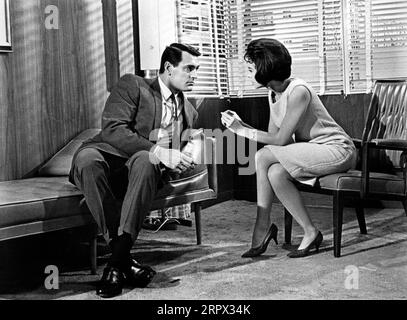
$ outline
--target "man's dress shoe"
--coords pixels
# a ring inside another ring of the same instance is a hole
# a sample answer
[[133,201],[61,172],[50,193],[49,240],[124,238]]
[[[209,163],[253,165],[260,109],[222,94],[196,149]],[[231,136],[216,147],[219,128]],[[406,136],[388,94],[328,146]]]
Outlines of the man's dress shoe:
[[99,296],[103,298],[110,298],[122,294],[123,285],[124,281],[123,272],[116,268],[108,266],[104,270],[103,275],[99,283],[96,293]]
[[141,288],[145,288],[151,281],[156,274],[156,272],[149,266],[140,264],[135,259],[130,259],[128,264],[123,270],[126,280],[128,284],[134,287]]

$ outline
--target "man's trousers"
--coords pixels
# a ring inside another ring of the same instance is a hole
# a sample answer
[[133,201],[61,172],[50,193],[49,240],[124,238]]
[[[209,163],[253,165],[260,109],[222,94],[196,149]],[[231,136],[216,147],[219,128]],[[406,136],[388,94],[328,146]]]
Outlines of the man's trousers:
[[[119,236],[124,232],[130,234],[134,242],[142,227],[143,222],[149,211],[161,181],[161,172],[159,165],[151,163],[148,151],[142,151],[135,154],[129,159],[122,158],[99,150],[95,148],[88,147],[80,151],[76,156],[72,165],[70,176],[72,181],[83,193],[88,207],[107,243],[114,237]],[[121,200],[123,201],[120,209]]]

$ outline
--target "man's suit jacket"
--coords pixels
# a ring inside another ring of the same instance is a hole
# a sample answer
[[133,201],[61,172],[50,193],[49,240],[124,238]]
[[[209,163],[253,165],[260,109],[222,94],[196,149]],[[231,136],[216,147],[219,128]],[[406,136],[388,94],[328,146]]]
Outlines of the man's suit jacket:
[[[154,144],[149,138],[152,131],[160,128],[162,117],[162,96],[158,80],[158,78],[152,79],[145,79],[135,75],[127,74],[120,79],[118,83],[112,91],[106,103],[102,116],[102,132],[90,140],[84,142],[77,152],[87,147],[93,147],[110,154],[116,155],[125,158],[129,158],[136,153],[143,150],[150,151]],[[188,100],[184,98],[183,116],[184,122],[183,128],[184,130],[193,128],[199,114]]]

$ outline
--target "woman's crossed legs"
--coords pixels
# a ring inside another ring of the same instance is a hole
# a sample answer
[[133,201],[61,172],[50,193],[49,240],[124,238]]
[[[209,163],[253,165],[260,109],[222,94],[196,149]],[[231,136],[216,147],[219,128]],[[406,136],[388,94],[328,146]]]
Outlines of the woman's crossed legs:
[[316,238],[318,231],[315,227],[310,218],[307,210],[303,202],[302,197],[295,185],[291,176],[279,162],[271,150],[266,148],[257,151],[256,159],[257,195],[257,216],[252,239],[252,247],[254,248],[259,246],[263,240],[271,224],[271,209],[274,196],[276,195],[285,208],[289,211],[304,230],[304,236],[298,250],[304,249]]

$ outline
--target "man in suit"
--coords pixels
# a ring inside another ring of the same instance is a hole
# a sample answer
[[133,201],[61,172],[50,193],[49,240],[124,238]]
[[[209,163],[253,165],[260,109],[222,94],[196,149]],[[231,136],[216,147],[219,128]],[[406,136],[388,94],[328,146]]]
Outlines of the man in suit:
[[[111,248],[112,254],[97,288],[97,295],[106,298],[121,294],[124,283],[137,287],[146,287],[156,272],[150,267],[142,265],[131,258],[130,251],[137,237],[157,191],[164,184],[164,178],[168,172],[180,174],[194,170],[194,163],[188,155],[181,152],[181,134],[194,126],[198,113],[184,96],[182,92],[191,91],[197,76],[199,51],[189,45],[173,44],[165,49],[162,55],[159,77],[149,80],[129,74],[122,77],[109,96],[102,117],[102,132],[95,137],[83,143],[74,156],[69,180],[82,191],[89,209],[96,221],[101,232]],[[118,208],[117,199],[124,199],[121,207]]]

